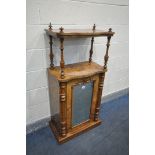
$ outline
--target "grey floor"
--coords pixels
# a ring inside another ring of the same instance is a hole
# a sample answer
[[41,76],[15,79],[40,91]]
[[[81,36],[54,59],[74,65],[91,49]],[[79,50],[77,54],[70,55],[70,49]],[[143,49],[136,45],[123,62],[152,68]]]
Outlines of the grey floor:
[[100,117],[103,122],[101,125],[65,143],[60,145],[55,140],[54,136],[49,127],[46,127],[27,135],[27,140],[26,144],[27,155],[128,155],[129,153],[129,95],[127,94],[116,99],[105,103],[101,105]]

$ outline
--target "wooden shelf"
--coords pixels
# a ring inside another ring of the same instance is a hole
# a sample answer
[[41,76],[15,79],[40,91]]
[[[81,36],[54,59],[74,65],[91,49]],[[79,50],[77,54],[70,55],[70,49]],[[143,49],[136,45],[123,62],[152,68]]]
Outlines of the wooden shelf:
[[62,31],[61,31],[58,29],[51,30],[49,29],[45,29],[46,33],[50,36],[57,38],[61,38],[74,37],[91,37],[95,36],[93,37],[108,36],[113,36],[114,34],[114,32],[110,31],[97,30],[85,29],[65,29]]
[[48,69],[49,73],[50,74],[54,75],[57,80],[62,81],[68,81],[76,78],[77,79],[82,77],[82,78],[91,76],[99,73],[103,73],[107,71],[108,70],[103,69],[103,66],[101,66],[98,64],[94,62],[89,63],[88,61],[84,61],[86,62],[82,62],[66,65],[65,66],[64,70],[65,74],[65,78],[63,80],[60,75],[61,70],[62,69],[58,66],[53,69]]

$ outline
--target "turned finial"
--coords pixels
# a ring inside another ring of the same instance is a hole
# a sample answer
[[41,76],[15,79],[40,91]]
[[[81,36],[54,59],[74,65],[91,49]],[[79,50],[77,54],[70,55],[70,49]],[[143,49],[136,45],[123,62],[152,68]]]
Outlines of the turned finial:
[[59,28],[60,32],[61,33],[62,33],[64,29],[65,28],[61,27]]
[[53,30],[52,29],[51,21],[49,25],[49,30]]
[[112,32],[112,28],[109,28],[109,32]]
[[95,31],[96,27],[95,23],[93,26],[93,31]]

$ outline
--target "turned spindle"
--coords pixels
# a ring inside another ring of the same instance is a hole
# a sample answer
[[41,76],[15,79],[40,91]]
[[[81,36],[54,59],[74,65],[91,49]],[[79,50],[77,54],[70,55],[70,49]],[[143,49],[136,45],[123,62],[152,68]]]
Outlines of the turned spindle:
[[[50,69],[53,69],[54,67],[53,59],[54,57],[53,50],[52,45],[53,47],[53,37],[51,36],[49,36],[50,42],[49,41],[50,47],[50,55],[49,53],[50,61]],[[49,27],[49,31],[52,31],[52,26],[50,21]]]
[[[65,62],[64,61],[64,38],[60,38],[60,44],[61,58],[60,62],[61,72],[61,77],[62,79],[65,78],[64,69]],[[64,30],[61,26],[60,31],[60,33],[63,33],[63,29]]]
[[49,41],[50,47],[50,56],[49,54],[50,60],[50,69],[53,69],[54,67],[53,59],[54,57],[52,45],[53,45],[53,40],[52,42],[53,38],[54,37],[50,36],[50,43]]
[[[106,47],[107,45],[106,52],[106,53],[104,57],[104,69],[107,69],[107,64],[109,57],[108,51],[109,51],[110,44],[111,36],[107,36],[107,42]],[[112,29],[110,27],[108,32],[112,32]]]
[[[91,46],[89,54],[89,63],[93,62],[92,61],[93,48],[94,39],[94,35],[91,39]],[[92,31],[93,29],[93,33],[94,32],[96,28],[96,25],[94,23],[93,27]]]

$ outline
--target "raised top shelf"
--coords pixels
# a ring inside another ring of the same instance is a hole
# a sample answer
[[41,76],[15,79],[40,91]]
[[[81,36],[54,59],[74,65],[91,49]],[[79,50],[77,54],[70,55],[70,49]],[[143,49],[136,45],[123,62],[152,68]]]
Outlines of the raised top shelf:
[[50,36],[52,36],[56,38],[60,38],[73,37],[91,37],[95,36],[93,37],[109,36],[113,36],[114,34],[114,32],[110,31],[97,30],[85,29],[61,29],[63,30],[57,29],[45,29],[46,33]]

